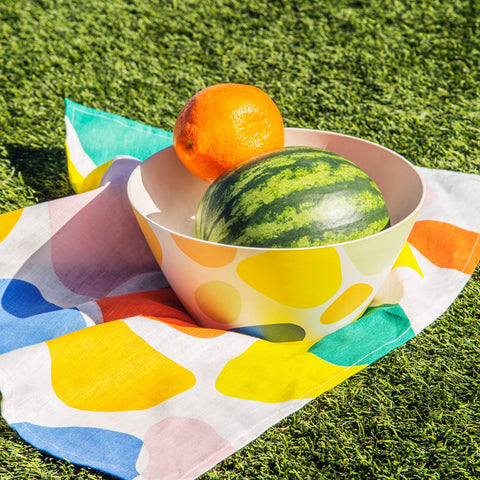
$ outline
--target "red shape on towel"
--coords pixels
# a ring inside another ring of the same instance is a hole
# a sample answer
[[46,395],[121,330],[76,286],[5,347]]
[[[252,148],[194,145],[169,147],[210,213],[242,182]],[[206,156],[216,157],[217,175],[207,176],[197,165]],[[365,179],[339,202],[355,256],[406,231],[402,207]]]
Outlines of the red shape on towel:
[[195,327],[196,325],[187,313],[171,288],[165,288],[154,290],[134,293],[100,299],[97,303],[102,311],[104,322],[108,322],[116,320],[129,318],[138,315],[156,318],[168,321],[168,319],[179,320],[181,325],[186,325]]

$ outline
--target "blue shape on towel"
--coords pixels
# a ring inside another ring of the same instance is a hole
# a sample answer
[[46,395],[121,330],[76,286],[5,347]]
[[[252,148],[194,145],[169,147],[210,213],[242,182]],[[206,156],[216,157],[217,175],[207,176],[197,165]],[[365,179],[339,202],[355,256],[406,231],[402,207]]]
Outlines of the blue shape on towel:
[[75,308],[62,308],[45,300],[38,289],[33,285],[24,281],[12,279],[0,279],[0,354],[19,348],[49,340],[86,327],[86,323],[81,313]]
[[41,294],[38,288],[32,284],[23,280],[13,279],[0,279],[0,307],[6,312],[13,316],[20,318],[26,318],[38,314],[59,310],[62,308],[47,301]]
[[115,475],[126,480],[131,480],[139,475],[135,467],[143,442],[137,437],[127,434],[99,428],[83,427],[46,427],[28,423],[14,423],[9,425],[16,430],[20,436],[37,448],[55,456],[65,459],[73,463],[90,467]]

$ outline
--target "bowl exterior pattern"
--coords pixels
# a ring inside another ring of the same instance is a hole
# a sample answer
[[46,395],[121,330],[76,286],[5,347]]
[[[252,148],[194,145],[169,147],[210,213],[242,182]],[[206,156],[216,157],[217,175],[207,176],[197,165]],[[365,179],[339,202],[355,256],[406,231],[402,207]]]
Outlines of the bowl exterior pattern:
[[266,249],[224,245],[193,238],[193,225],[196,208],[208,185],[190,173],[179,160],[172,147],[159,151],[136,168],[128,182],[128,196],[147,241],[170,285],[192,317],[202,326],[241,332],[277,342],[298,341],[316,341],[358,319],[375,297],[405,245],[422,205],[425,189],[419,174],[409,162],[392,150],[365,140],[337,133],[305,129],[285,129],[286,146],[308,146],[326,149],[348,158],[368,174],[378,186],[386,202],[392,226],[374,235],[337,245],[292,249]]
[[363,313],[386,278],[401,250],[415,221],[416,215],[383,233],[356,241],[333,246],[299,249],[249,249],[204,242],[171,232],[133,210],[151,249],[171,286],[187,310],[201,326],[238,331],[274,341],[315,341],[354,321]]

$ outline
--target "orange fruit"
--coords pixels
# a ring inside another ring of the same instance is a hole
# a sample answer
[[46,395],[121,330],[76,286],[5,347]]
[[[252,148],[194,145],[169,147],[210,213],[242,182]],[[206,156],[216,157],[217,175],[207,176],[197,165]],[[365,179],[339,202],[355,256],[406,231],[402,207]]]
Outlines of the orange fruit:
[[176,154],[182,162],[195,176],[212,183],[222,172],[247,160],[254,155],[275,149],[284,147],[284,127],[281,113],[269,95],[259,88],[249,85],[225,83],[210,86],[198,92],[188,100],[177,117],[173,132],[173,143]]

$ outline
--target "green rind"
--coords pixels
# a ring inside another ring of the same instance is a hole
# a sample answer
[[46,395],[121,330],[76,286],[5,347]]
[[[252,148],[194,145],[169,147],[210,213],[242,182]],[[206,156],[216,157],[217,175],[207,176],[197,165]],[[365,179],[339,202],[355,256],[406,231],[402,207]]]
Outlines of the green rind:
[[225,173],[211,185],[200,202],[196,213],[194,234],[198,238],[218,243],[269,248],[286,248],[318,246],[348,241],[374,234],[386,227],[389,221],[388,214],[382,195],[373,181],[356,165],[335,153],[312,147],[289,147],[255,157],[249,162]]

